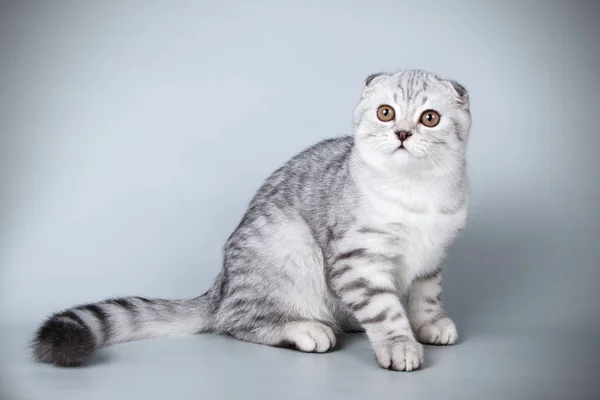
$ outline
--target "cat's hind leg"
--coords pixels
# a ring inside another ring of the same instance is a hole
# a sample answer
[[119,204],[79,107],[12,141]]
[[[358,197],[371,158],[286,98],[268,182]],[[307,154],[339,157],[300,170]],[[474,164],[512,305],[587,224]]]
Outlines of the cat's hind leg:
[[326,352],[336,345],[335,331],[340,330],[332,309],[330,297],[325,280],[322,252],[306,223],[299,218],[271,210],[268,224],[259,217],[238,229],[225,246],[225,266],[220,287],[221,301],[215,316],[214,330],[245,341],[272,346],[293,348],[305,352]]
[[324,353],[334,348],[336,344],[336,337],[332,328],[321,322],[305,320],[307,321],[296,321],[277,324],[254,326],[249,329],[230,329],[227,333],[235,338],[249,342],[278,347],[288,348],[306,352]]

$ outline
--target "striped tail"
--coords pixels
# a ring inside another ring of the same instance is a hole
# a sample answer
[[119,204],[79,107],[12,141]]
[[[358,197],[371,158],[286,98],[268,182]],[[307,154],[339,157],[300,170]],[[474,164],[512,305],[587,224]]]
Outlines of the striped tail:
[[36,361],[66,367],[81,365],[90,359],[96,349],[119,343],[149,338],[191,334],[208,330],[207,324],[210,316],[206,294],[197,298],[186,300],[172,300],[148,299],[141,297],[131,297],[111,299],[97,303],[82,305],[51,315],[37,331],[32,344],[33,355]]

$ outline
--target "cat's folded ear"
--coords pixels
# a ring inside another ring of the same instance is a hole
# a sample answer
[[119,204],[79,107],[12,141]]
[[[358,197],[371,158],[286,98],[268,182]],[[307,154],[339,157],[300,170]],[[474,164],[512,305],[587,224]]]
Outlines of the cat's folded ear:
[[453,80],[448,79],[446,82],[451,88],[455,95],[459,105],[465,110],[469,110],[470,106],[470,101],[468,92],[465,87],[461,84]]
[[389,75],[388,73],[384,72],[377,72],[377,73],[367,76],[367,79],[365,79],[365,87],[371,86],[377,79],[378,78]]
[[377,82],[378,81],[385,77],[390,75],[389,73],[381,72],[377,73],[374,73],[370,75],[365,79],[362,94],[363,97],[368,95],[373,92]]

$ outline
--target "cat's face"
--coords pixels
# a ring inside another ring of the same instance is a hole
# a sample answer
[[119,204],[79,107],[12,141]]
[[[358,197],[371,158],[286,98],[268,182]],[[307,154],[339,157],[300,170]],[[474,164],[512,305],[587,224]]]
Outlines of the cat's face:
[[390,74],[378,74],[367,78],[360,102],[356,106],[354,118],[356,147],[363,159],[374,167],[390,169],[425,166],[443,169],[463,161],[471,123],[468,94],[464,88],[455,82],[442,79],[433,74],[417,70],[408,70]]

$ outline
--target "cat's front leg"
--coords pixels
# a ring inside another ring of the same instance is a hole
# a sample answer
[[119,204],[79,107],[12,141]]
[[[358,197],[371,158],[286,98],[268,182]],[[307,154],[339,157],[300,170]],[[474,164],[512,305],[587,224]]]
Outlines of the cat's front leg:
[[453,344],[458,340],[458,335],[456,327],[452,320],[446,316],[441,300],[442,287],[441,284],[441,268],[433,273],[425,277],[415,280],[410,287],[408,294],[408,305],[410,321],[416,336],[419,341],[424,344],[447,345]]
[[367,249],[356,248],[347,250],[336,255],[327,274],[330,288],[352,312],[365,331],[372,344],[378,363],[384,368],[402,371],[412,371],[420,368],[423,362],[423,347],[415,338],[406,313],[402,304],[399,299],[392,272],[394,268],[393,260],[382,255],[370,253]]

